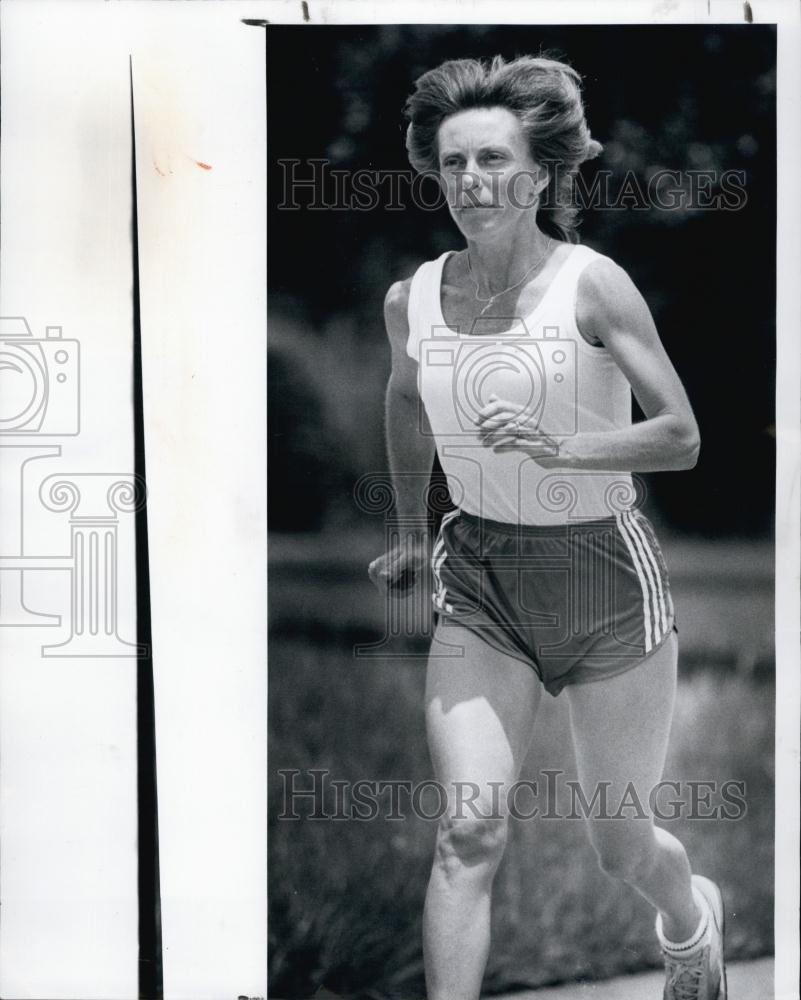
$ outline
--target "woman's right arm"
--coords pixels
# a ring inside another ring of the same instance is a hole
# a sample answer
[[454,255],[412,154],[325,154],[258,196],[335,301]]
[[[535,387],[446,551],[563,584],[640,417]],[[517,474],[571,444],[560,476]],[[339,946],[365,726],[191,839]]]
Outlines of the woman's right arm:
[[384,305],[385,324],[392,354],[392,367],[386,394],[385,408],[387,449],[397,500],[396,511],[405,517],[426,517],[424,490],[431,472],[435,447],[418,391],[418,363],[406,353],[409,330],[407,312],[410,280],[393,284],[387,292]]
[[396,497],[396,513],[419,525],[419,533],[413,533],[413,541],[401,548],[395,548],[370,564],[369,576],[380,589],[394,588],[405,589],[414,575],[427,560],[428,534],[425,490],[432,468],[435,446],[418,392],[418,363],[405,352],[410,329],[407,314],[410,280],[392,284],[386,295],[384,305],[385,325],[391,349],[391,372],[386,392],[385,407],[386,442],[390,468]]

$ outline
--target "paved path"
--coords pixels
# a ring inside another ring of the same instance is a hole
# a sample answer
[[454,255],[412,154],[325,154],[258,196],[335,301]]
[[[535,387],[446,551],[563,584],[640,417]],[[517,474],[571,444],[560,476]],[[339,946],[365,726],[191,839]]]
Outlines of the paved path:
[[[494,998],[494,1000],[661,1000],[665,976],[659,971],[634,975],[601,982],[565,985],[545,988],[533,991],[525,991]],[[773,974],[774,960],[770,957],[749,962],[731,963],[727,966],[729,1000],[774,1000]]]

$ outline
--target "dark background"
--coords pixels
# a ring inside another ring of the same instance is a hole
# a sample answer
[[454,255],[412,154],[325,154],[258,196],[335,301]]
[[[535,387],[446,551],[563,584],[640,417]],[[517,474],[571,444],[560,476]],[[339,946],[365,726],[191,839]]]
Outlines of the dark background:
[[[445,206],[433,212],[414,207],[406,185],[403,210],[388,207],[389,189],[375,210],[309,210],[310,192],[297,193],[298,212],[278,209],[285,195],[283,159],[298,159],[297,177],[311,177],[310,158],[326,158],[333,170],[408,171],[401,109],[416,77],[445,59],[548,52],[568,60],[584,77],[588,123],[606,151],[581,169],[589,187],[597,170],[613,171],[610,189],[616,193],[628,171],[635,175],[644,190],[654,169],[745,171],[746,205],[735,211],[643,208],[591,209],[584,214],[579,238],[626,267],[648,302],[664,342],[688,392],[701,429],[702,454],[695,470],[648,477],[649,511],[662,524],[683,533],[720,536],[768,535],[772,529],[774,456],[775,274],[775,28],[746,24],[714,27],[664,26],[533,27],[529,26],[271,26],[268,30],[270,523],[272,530],[303,531],[360,519],[350,494],[360,474],[385,468],[381,423],[383,392],[390,364],[382,324],[382,300],[389,283],[412,274],[418,264],[462,243]],[[359,419],[350,427],[337,408],[359,407]]]

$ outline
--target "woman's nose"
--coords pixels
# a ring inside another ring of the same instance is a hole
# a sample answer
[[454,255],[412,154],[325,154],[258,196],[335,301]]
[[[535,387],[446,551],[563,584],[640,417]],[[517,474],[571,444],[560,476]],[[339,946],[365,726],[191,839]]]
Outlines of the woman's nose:
[[477,165],[473,164],[474,165],[467,165],[464,174],[464,186],[470,189],[477,188],[482,185],[483,180]]

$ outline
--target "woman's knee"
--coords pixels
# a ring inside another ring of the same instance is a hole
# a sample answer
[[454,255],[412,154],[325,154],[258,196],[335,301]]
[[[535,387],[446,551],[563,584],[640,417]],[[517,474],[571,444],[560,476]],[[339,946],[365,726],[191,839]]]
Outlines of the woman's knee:
[[507,837],[507,818],[500,816],[470,815],[444,816],[439,823],[435,861],[447,874],[466,869],[481,869],[493,873],[504,853]]

